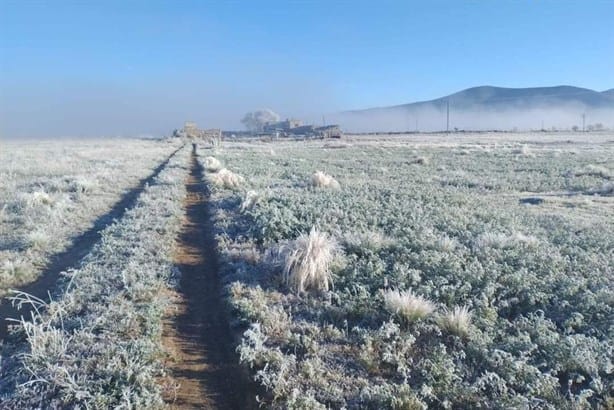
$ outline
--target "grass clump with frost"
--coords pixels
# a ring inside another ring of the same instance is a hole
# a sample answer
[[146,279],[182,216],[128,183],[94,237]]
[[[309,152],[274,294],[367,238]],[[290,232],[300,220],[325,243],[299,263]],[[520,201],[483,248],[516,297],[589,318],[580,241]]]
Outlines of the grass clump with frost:
[[472,313],[467,306],[457,306],[452,310],[446,310],[438,317],[437,322],[442,329],[457,336],[465,337],[469,334],[470,324],[471,326]]
[[246,191],[246,193],[241,203],[240,210],[241,212],[245,212],[250,210],[254,208],[262,199],[262,195],[256,191],[252,190]]
[[339,251],[339,246],[335,239],[327,234],[316,229],[312,228],[309,234],[302,234],[296,240],[289,244],[286,250],[283,273],[284,281],[287,285],[299,294],[309,290],[328,291],[333,284],[331,269],[331,264]]
[[237,189],[244,181],[243,177],[231,171],[226,168],[223,168],[213,174],[209,174],[208,178],[210,182],[219,187],[229,189]]
[[329,175],[321,171],[316,171],[311,177],[311,186],[317,188],[324,188],[339,189],[340,185],[336,179]]
[[217,172],[221,170],[223,168],[221,162],[216,158],[211,156],[207,156],[204,160],[205,168],[208,172]]
[[398,316],[403,320],[409,322],[414,322],[425,318],[432,314],[435,310],[435,305],[429,300],[421,296],[415,294],[410,290],[401,291],[399,290],[387,290],[383,292],[384,304],[388,311]]

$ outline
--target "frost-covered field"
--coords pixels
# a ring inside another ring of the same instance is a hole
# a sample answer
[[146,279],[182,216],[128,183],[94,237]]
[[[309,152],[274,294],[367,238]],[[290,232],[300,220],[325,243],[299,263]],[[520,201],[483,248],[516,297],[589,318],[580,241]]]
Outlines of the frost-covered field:
[[[54,408],[123,409],[150,409],[163,407],[161,388],[157,380],[165,374],[161,362],[164,355],[161,343],[162,316],[167,303],[165,289],[174,284],[173,252],[183,213],[182,205],[191,147],[186,146],[175,154],[161,172],[140,195],[135,206],[102,231],[100,241],[82,261],[78,268],[67,273],[53,293],[53,300],[46,304],[41,301],[29,300],[38,308],[31,321],[23,321],[5,342],[0,359],[0,409]],[[27,302],[27,295],[20,295]]]
[[267,391],[266,405],[282,408],[587,408],[612,408],[614,391],[614,135],[602,135],[591,141],[587,135],[479,135],[450,138],[423,136],[372,141],[365,137],[333,142],[226,143],[211,171],[224,167],[226,171],[211,172],[219,253],[235,328],[243,333],[238,350],[242,361]]
[[96,219],[107,212],[120,199],[123,194],[152,172],[177,146],[177,141],[171,144],[144,140],[66,140],[50,142],[1,143],[0,148],[0,297],[5,296],[6,290],[34,280],[46,264],[49,256],[63,250],[75,236],[91,227]]

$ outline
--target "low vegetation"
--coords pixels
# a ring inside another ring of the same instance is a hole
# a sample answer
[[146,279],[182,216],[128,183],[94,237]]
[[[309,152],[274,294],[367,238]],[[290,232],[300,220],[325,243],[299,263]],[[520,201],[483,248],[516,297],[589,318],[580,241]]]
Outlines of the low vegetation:
[[[574,143],[559,143],[545,136],[540,144],[532,144],[529,136],[508,142],[500,136],[465,136],[462,140],[428,137],[435,142],[396,138],[375,142],[357,138],[340,151],[317,142],[275,143],[273,156],[269,143],[228,143],[219,155],[228,168],[247,177],[236,191],[220,185],[213,189],[214,218],[226,295],[236,331],[243,334],[237,349],[242,362],[268,394],[261,397],[267,408],[530,408],[549,409],[610,408],[614,391],[612,324],[613,311],[614,204],[608,190],[600,189],[611,172],[612,144],[590,144],[570,135]],[[336,189],[312,189],[330,186],[323,175],[312,170],[325,169],[341,181]],[[322,246],[315,236],[324,234],[339,246]]]
[[0,383],[1,408],[21,409],[42,408],[161,408],[163,404],[158,378],[165,374],[160,361],[164,354],[160,342],[163,312],[167,302],[163,290],[175,282],[172,253],[183,213],[181,202],[185,195],[185,181],[190,150],[186,147],[175,154],[168,164],[139,197],[135,207],[126,211],[123,217],[102,231],[100,241],[83,260],[78,268],[68,272],[52,294],[52,300],[48,303],[20,293],[15,294],[15,303],[33,304],[35,308],[33,315],[17,323],[2,347]]
[[73,141],[25,143],[3,143],[0,153],[0,261],[0,298],[7,294],[8,289],[20,286],[37,278],[47,263],[49,256],[65,249],[78,234],[88,229],[118,201],[125,193],[144,178],[178,146],[176,142],[170,144],[151,141],[126,139],[120,142],[113,140]]
[[[228,142],[214,151],[200,146],[198,160],[206,171],[223,291],[240,361],[262,390],[258,396],[264,408],[293,409],[449,409],[462,408],[609,409],[614,405],[614,302],[614,200],[611,187],[613,145],[569,135],[563,143],[540,134],[540,144],[531,142],[532,136],[465,135],[461,138],[433,135],[372,140],[357,137],[339,146],[318,141]],[[34,306],[33,315],[15,323],[0,349],[0,408],[164,408],[165,376],[161,333],[169,286],[176,286],[178,272],[171,259],[182,220],[191,145],[179,150],[120,219],[109,221],[95,247],[50,290],[50,302],[15,291],[13,302]],[[72,236],[111,206],[111,191],[116,196],[178,145],[141,142],[152,149],[140,159],[142,169],[106,159],[75,149],[65,164],[49,164],[49,170],[37,177],[14,160],[0,164],[2,174],[0,196],[0,279],[13,283],[70,241]],[[73,213],[81,223],[66,222]],[[22,159],[39,155],[20,153]],[[130,178],[115,173],[122,168]]]

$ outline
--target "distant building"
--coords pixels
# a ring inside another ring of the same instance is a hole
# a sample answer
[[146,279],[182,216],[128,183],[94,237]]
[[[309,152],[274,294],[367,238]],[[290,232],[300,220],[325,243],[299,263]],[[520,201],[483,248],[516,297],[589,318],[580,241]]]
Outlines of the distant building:
[[287,119],[282,121],[265,124],[263,128],[263,132],[284,132],[289,131],[302,126],[302,121],[295,119]]
[[287,120],[266,124],[263,128],[263,133],[268,134],[273,134],[279,136],[300,136],[309,137],[332,138],[340,138],[342,135],[342,131],[338,125],[329,125],[321,127],[317,127],[313,125],[303,125],[303,122],[297,119],[285,119]]
[[210,129],[202,130],[198,128],[196,123],[191,121],[186,121],[183,128],[180,130],[176,130],[173,132],[173,136],[183,138],[194,139],[198,139],[215,144],[219,143],[222,138],[222,133],[221,129]]
[[343,135],[342,131],[339,125],[328,125],[324,126],[315,128],[315,132],[320,136],[324,138],[341,138]]

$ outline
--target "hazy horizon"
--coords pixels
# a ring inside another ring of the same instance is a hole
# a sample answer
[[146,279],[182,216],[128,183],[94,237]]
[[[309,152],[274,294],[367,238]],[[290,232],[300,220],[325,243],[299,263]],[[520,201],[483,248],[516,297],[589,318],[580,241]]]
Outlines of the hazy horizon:
[[0,138],[37,138],[103,136],[165,135],[188,119],[208,128],[241,129],[240,118],[248,111],[269,107],[284,117],[295,117],[316,122],[339,111],[404,104],[438,98],[470,87],[487,84],[506,87],[570,85],[601,91],[614,87],[614,29],[609,21],[614,12],[614,2],[525,2],[469,3],[452,1],[371,3],[367,2],[321,2],[301,3],[267,2],[255,4],[146,1],[91,3],[65,1],[51,4],[7,1],[0,3]]

